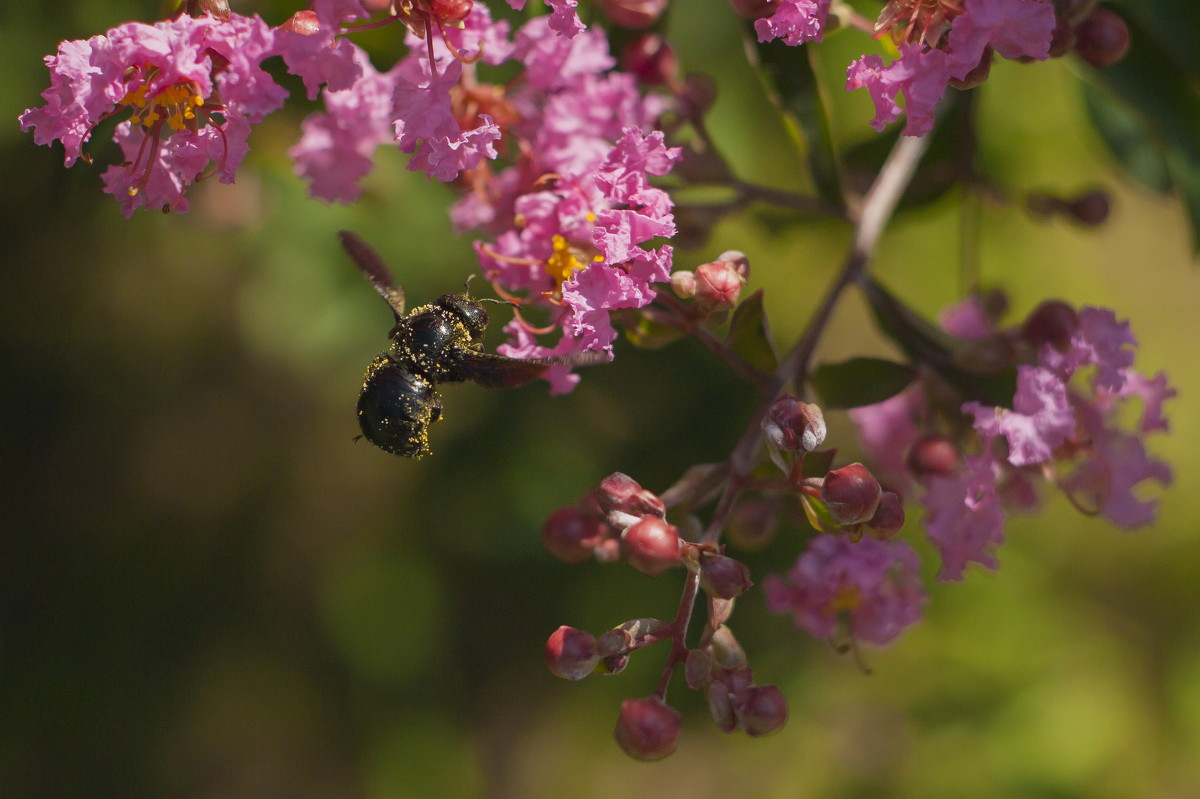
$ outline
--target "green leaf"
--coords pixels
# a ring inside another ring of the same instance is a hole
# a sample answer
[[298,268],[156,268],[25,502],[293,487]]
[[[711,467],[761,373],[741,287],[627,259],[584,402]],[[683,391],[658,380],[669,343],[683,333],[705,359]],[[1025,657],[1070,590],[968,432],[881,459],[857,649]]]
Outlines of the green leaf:
[[762,303],[763,290],[760,289],[739,304],[733,314],[725,342],[727,346],[746,361],[751,366],[762,373],[772,373],[778,365],[776,353],[770,339],[767,320]]
[[653,320],[643,315],[637,315],[633,324],[627,323],[624,328],[626,338],[637,347],[648,349],[656,349],[664,347],[683,338],[686,334],[676,327],[669,326]]
[[[1109,125],[1120,112],[1104,117],[1104,109],[1092,118],[1115,157],[1138,179],[1155,178],[1152,168],[1146,166],[1145,148],[1113,146],[1138,135],[1136,123],[1140,123],[1140,138],[1160,153],[1171,183],[1183,199],[1191,222],[1193,253],[1200,252],[1200,96],[1189,76],[1188,64],[1176,60],[1177,50],[1163,46],[1129,15],[1125,15],[1131,38],[1131,47],[1122,61],[1101,70],[1089,70],[1087,74],[1099,86],[1124,105],[1126,130],[1123,137]],[[1182,14],[1182,26],[1195,10],[1191,4]]]
[[762,80],[770,100],[780,110],[784,123],[800,151],[804,154],[818,197],[829,203],[841,206],[843,199],[838,162],[835,152],[828,113],[829,101],[824,95],[826,89],[817,76],[816,63],[818,56],[817,48],[807,45],[791,47],[778,40],[763,43],[757,41],[752,27],[748,25],[745,41],[748,60]]
[[812,373],[810,381],[821,397],[823,407],[842,409],[874,404],[885,400],[899,393],[916,378],[918,372],[910,366],[879,358],[859,357],[838,363],[819,365]]
[[869,305],[882,332],[908,356],[913,364],[930,368],[965,397],[998,407],[1010,407],[1016,390],[1016,370],[1013,366],[995,373],[982,373],[964,368],[955,361],[954,354],[962,346],[962,342],[934,326],[894,296],[875,280],[869,279],[861,285]]

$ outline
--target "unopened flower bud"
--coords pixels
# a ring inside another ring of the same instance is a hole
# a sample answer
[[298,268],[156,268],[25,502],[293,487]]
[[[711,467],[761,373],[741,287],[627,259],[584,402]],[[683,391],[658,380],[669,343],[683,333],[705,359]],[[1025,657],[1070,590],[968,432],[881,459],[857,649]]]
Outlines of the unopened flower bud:
[[606,531],[604,525],[594,516],[577,508],[568,506],[560,508],[550,515],[543,525],[541,535],[543,544],[553,557],[568,563],[580,563],[592,557],[595,548],[603,539]]
[[743,280],[748,280],[750,273],[750,267],[749,260],[745,253],[739,250],[727,250],[718,256],[715,260],[730,264]]
[[737,303],[741,289],[745,281],[734,266],[725,261],[715,261],[698,266],[695,271],[696,277],[696,301],[699,306],[707,310],[715,310],[733,308]]
[[690,649],[687,654],[684,668],[685,680],[688,686],[693,689],[699,689],[711,683],[714,664],[711,654],[703,649]]
[[644,489],[633,478],[617,471],[604,479],[597,490],[597,498],[600,509],[607,516],[616,511],[636,516],[649,515],[661,518],[665,516],[665,507],[660,499],[653,493]]
[[653,577],[678,564],[681,558],[681,541],[675,527],[654,516],[645,516],[638,522],[624,530],[621,537],[621,550],[623,558],[635,569]]
[[747,660],[745,652],[729,627],[721,625],[714,633],[710,641],[713,657],[716,663],[725,670],[737,670],[745,667]]
[[279,26],[280,30],[307,36],[315,34],[320,30],[320,23],[315,12],[310,10],[303,10],[295,12],[286,22]]
[[918,480],[933,475],[947,476],[954,473],[958,468],[960,457],[957,447],[946,437],[938,434],[928,434],[918,439],[911,447],[906,463],[908,468]]
[[1056,15],[1056,24],[1052,34],[1048,54],[1048,58],[1059,58],[1063,56],[1073,48],[1075,40],[1074,31],[1069,21],[1064,16]]
[[704,591],[711,596],[723,599],[732,599],[748,591],[752,586],[748,567],[739,561],[723,555],[704,555],[700,561],[700,584]]
[[782,691],[775,685],[760,685],[747,688],[736,696],[734,704],[738,725],[744,732],[753,737],[765,736],[777,732],[785,726],[788,718],[788,706]]
[[434,17],[443,24],[452,26],[463,21],[469,16],[474,4],[472,0],[430,0],[430,8]]
[[625,753],[638,760],[651,761],[658,760],[670,754],[675,750],[681,725],[681,713],[665,705],[657,696],[638,699],[629,699],[622,702],[614,734],[618,744]]
[[821,446],[826,438],[826,424],[820,407],[813,403],[804,402],[789,394],[785,394],[776,399],[769,409],[762,422],[762,428],[768,440],[780,450],[794,452],[810,452]]
[[221,20],[228,20],[231,14],[230,8],[227,0],[197,0],[197,2],[190,4],[194,9],[194,16],[200,17],[206,14]]
[[1040,349],[1042,345],[1048,343],[1057,350],[1064,351],[1071,347],[1071,340],[1080,323],[1076,310],[1065,302],[1054,300],[1050,300],[1042,303],[1031,313],[1022,326],[1020,336],[1035,349]]
[[673,50],[664,37],[655,33],[645,33],[634,38],[623,48],[620,59],[622,70],[633,74],[644,84],[654,86],[670,85],[678,80],[678,63]]
[[606,632],[596,641],[596,650],[598,655],[603,658],[624,652],[633,644],[633,637],[627,630],[616,628]]
[[1121,60],[1129,49],[1130,43],[1130,35],[1128,27],[1121,17],[1111,10],[1100,8],[1094,11],[1075,28],[1074,52],[1083,60],[1094,67],[1101,68],[1109,66]]
[[544,659],[550,671],[556,675],[569,680],[580,680],[592,673],[599,662],[600,658],[596,650],[596,642],[593,636],[587,632],[563,625],[559,627],[548,639],[544,651]]
[[674,294],[681,299],[691,299],[695,297],[697,289],[696,277],[693,272],[685,270],[679,270],[672,273],[670,279],[670,286]]
[[881,488],[877,480],[866,467],[857,462],[829,472],[823,480],[820,498],[837,524],[842,525],[850,525],[859,524],[868,520],[873,516],[878,506],[882,492]]
[[705,691],[712,717],[718,728],[725,733],[732,732],[737,726],[737,721],[734,709],[732,697],[727,687],[718,682],[713,682]]
[[903,527],[905,520],[905,514],[902,500],[896,493],[889,491],[884,491],[881,496],[879,504],[874,515],[866,524],[870,536],[878,540],[884,540],[895,534]]
[[666,9],[667,0],[597,0],[597,4],[604,13],[616,24],[624,28],[639,29],[648,27],[656,22]]
[[607,674],[614,675],[619,673],[625,669],[629,661],[629,657],[628,653],[621,653],[608,656],[601,660],[602,667]]

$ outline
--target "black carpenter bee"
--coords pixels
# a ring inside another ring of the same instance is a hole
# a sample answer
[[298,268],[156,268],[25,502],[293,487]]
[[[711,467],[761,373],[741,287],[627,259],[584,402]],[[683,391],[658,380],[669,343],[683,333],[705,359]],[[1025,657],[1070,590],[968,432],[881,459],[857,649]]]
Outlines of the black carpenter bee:
[[466,293],[442,295],[433,302],[405,312],[405,295],[378,254],[355,234],[345,231],[338,233],[342,246],[393,311],[396,322],[389,334],[390,348],[376,357],[366,370],[356,410],[363,437],[385,451],[417,459],[429,454],[428,427],[442,418],[442,399],[436,388],[438,383],[471,380],[486,387],[517,387],[540,377],[550,365],[566,361],[551,359],[519,360],[484,351],[481,340],[490,319],[481,304]]

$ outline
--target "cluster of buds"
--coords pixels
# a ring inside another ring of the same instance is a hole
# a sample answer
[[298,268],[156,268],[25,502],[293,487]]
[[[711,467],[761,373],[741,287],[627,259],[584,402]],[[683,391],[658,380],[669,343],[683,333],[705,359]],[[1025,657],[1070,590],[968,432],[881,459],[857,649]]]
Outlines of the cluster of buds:
[[[835,451],[818,452],[826,437],[826,424],[820,407],[785,393],[774,401],[763,418],[762,427],[770,457],[787,476],[792,489],[798,492],[807,515],[815,530],[833,533],[832,527],[844,530],[855,540],[865,531],[873,538],[884,540],[901,530],[905,519],[902,500],[895,492],[884,490],[874,475],[860,462],[831,470],[827,470]],[[808,453],[817,454],[806,461]]]
[[735,250],[723,252],[715,261],[702,264],[693,271],[677,270],[671,276],[671,288],[677,297],[687,300],[693,300],[697,315],[714,325],[724,321],[729,310],[737,305],[741,290],[749,278],[749,260],[743,252]]
[[[683,566],[688,574],[677,614],[671,622],[650,618],[632,619],[598,636],[564,625],[551,635],[545,646],[545,662],[552,673],[567,680],[579,680],[593,673],[614,675],[624,670],[634,652],[661,641],[671,641],[671,649],[658,690],[653,696],[623,701],[614,733],[624,752],[640,760],[656,760],[674,751],[680,728],[680,714],[665,703],[666,688],[675,666],[683,664],[688,686],[705,694],[718,727],[727,732],[740,729],[755,737],[777,731],[786,723],[787,707],[777,687],[754,685],[744,652],[725,623],[731,615],[735,598],[753,587],[748,568],[711,541],[685,541],[678,527],[666,520],[666,502],[627,475],[616,473],[606,478],[580,505],[558,510],[543,527],[543,539],[551,553],[575,563],[591,556],[603,561],[621,560],[649,576],[657,576],[675,566]],[[701,589],[707,596],[708,618],[697,647],[688,649],[685,643],[693,607]]]

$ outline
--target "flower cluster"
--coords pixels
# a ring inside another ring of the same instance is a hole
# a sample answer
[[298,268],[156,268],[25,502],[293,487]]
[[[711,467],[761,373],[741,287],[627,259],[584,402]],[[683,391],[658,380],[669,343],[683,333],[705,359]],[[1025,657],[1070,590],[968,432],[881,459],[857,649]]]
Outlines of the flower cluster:
[[[960,580],[970,561],[995,569],[994,549],[1002,542],[1005,508],[1029,508],[1036,502],[1035,484],[1045,475],[1080,508],[1126,528],[1140,527],[1153,521],[1156,504],[1139,493],[1147,482],[1170,483],[1170,468],[1146,454],[1143,436],[1168,429],[1162,403],[1175,395],[1162,372],[1150,379],[1133,368],[1135,338],[1111,310],[1089,307],[1076,310],[1062,302],[1047,302],[1034,311],[1018,330],[994,332],[976,303],[970,302],[944,317],[942,322],[961,339],[1007,343],[1013,353],[1027,352],[1029,361],[1016,366],[1016,390],[1009,408],[972,401],[961,405],[974,441],[953,442],[930,424],[955,409],[933,409],[934,398],[947,392],[919,382],[884,403],[852,410],[865,447],[899,490],[919,486],[928,535],[942,556],[939,580]],[[1141,402],[1141,416],[1131,431],[1120,426],[1122,406],[1135,397]]]
[[46,57],[52,81],[44,107],[26,110],[20,117],[22,129],[33,129],[36,143],[63,142],[68,167],[81,157],[90,161],[81,148],[101,121],[127,109],[130,116],[115,127],[114,138],[125,156],[125,163],[109,167],[103,175],[105,191],[118,199],[127,218],[140,206],[187,211],[186,188],[195,181],[214,172],[222,182],[231,183],[248,150],[249,127],[283,105],[286,94],[259,65],[274,52],[274,33],[260,18],[231,15],[226,19],[182,17],[154,24],[128,23],[86,40],[62,42],[56,55]]

